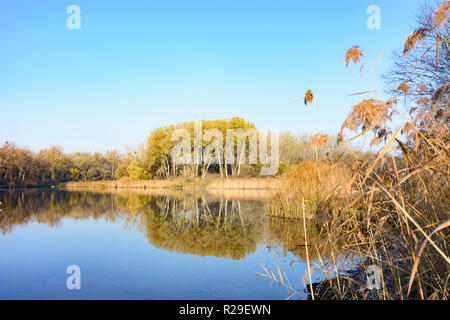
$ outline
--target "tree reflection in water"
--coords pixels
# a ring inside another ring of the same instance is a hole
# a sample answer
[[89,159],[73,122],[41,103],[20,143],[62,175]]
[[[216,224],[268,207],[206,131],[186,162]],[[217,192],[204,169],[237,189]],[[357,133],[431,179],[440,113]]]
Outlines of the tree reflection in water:
[[[183,192],[161,192],[154,194],[119,191],[113,193],[104,191],[85,192],[38,189],[19,191],[0,191],[0,200],[2,204],[2,211],[0,215],[0,231],[4,234],[12,232],[15,227],[24,226],[31,222],[35,222],[53,227],[61,227],[62,219],[69,218],[76,220],[101,219],[107,222],[122,222],[125,228],[137,230],[145,235],[151,245],[162,249],[201,256],[212,256],[236,259],[241,259],[254,252],[259,244],[281,247],[285,253],[291,253],[305,261],[306,257],[303,244],[304,234],[302,222],[266,217],[263,201],[243,198],[239,200],[213,197],[207,194],[190,194]],[[307,226],[307,235],[311,242],[309,253],[309,259],[326,258],[329,253],[320,245],[324,235],[317,224],[310,222]]]
[[77,220],[92,219],[102,219],[108,222],[123,222],[126,228],[134,228],[145,234],[151,244],[162,249],[203,256],[211,256],[240,259],[255,251],[258,243],[262,242],[265,222],[264,205],[261,201],[252,200],[248,201],[208,198],[207,196],[179,194],[164,195],[112,194],[89,192],[77,192],[55,191],[34,189],[21,191],[1,191],[0,196],[3,211],[0,217],[0,229],[3,234],[12,232],[15,227],[23,226],[34,221],[52,227],[61,227],[62,219],[69,218]]

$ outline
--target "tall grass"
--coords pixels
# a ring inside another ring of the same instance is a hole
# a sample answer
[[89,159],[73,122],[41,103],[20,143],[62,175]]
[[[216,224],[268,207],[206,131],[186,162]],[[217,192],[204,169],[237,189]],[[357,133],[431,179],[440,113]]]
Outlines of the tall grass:
[[[304,211],[312,222],[311,216],[327,213],[321,224],[320,232],[323,236],[321,243],[328,250],[317,251],[319,255],[311,263],[321,276],[321,281],[306,286],[311,298],[334,299],[448,299],[450,283],[449,233],[450,221],[450,161],[449,98],[450,84],[444,84],[429,98],[423,98],[408,108],[411,114],[402,116],[404,124],[392,129],[390,123],[394,114],[399,112],[396,106],[398,99],[392,98],[385,102],[375,99],[366,99],[354,106],[342,126],[341,132],[348,130],[358,133],[355,137],[372,135],[371,145],[381,147],[376,159],[370,163],[357,158],[350,174],[341,175],[333,165],[318,176],[313,164],[303,164],[289,172],[283,178],[283,192],[275,194],[268,205],[269,213],[276,216],[299,217],[302,212],[299,199],[305,199],[307,207]],[[430,39],[432,43],[429,48],[424,48],[425,53],[434,48],[439,53],[439,47],[450,43],[444,34],[421,28],[412,32],[407,38],[404,51],[405,56],[416,47],[416,41]],[[367,271],[369,266],[377,266],[381,271],[380,288],[376,290],[368,286]],[[437,27],[443,24],[450,8],[450,1],[444,1],[433,16]],[[347,67],[350,62],[359,63],[363,55],[357,45],[348,51],[346,57]],[[353,253],[358,257],[356,266],[354,257],[344,261],[336,254],[342,250]],[[397,90],[406,97],[414,90],[405,83],[400,83]],[[279,278],[268,272],[265,276],[284,285],[288,282],[280,274]],[[308,232],[298,238],[299,244],[308,240]],[[435,54],[437,67],[439,62],[439,54]],[[424,91],[424,85],[416,90]],[[324,257],[320,252],[328,252]],[[294,288],[287,287],[291,293]],[[340,268],[345,265],[351,268]],[[349,189],[344,187],[347,182]]]
[[207,183],[207,189],[242,189],[265,190],[276,189],[278,186],[278,182],[276,178],[230,178],[226,179],[220,178],[212,179]]
[[276,178],[213,178],[209,179],[193,178],[177,178],[169,180],[147,180],[135,181],[126,179],[122,179],[115,181],[89,181],[67,182],[59,185],[58,188],[69,189],[78,189],[82,188],[89,189],[174,189],[204,189],[211,190],[215,189],[238,190],[269,190],[278,188],[278,182]]
[[308,161],[299,164],[289,169],[282,177],[282,183],[279,190],[274,191],[273,196],[267,203],[268,212],[273,216],[294,219],[302,219],[302,199],[305,199],[305,209],[307,218],[322,216],[333,216],[338,214],[345,206],[350,195],[349,184],[351,180],[351,171],[347,168],[329,163]]

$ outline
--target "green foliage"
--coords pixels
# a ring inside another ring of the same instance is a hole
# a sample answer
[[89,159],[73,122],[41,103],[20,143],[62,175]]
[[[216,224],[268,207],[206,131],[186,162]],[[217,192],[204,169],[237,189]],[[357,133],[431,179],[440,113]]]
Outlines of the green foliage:
[[128,176],[128,165],[124,163],[125,164],[121,164],[115,171],[115,178],[119,180],[120,179]]
[[127,169],[128,175],[130,179],[134,181],[143,180],[147,180],[151,179],[151,175],[135,161],[133,161],[128,165]]
[[279,167],[277,174],[277,176],[281,176],[287,171],[288,167],[284,162],[280,162]]
[[78,181],[80,174],[81,173],[77,170],[79,169],[74,168],[70,168],[68,174],[70,180],[74,181]]
[[[176,129],[184,129],[189,132],[191,139],[191,146],[194,146],[195,122],[183,122],[185,123],[158,128],[150,133],[144,153],[143,159],[141,159],[145,169],[155,176],[161,178],[170,178],[178,176],[192,177],[196,177],[200,176],[205,177],[207,173],[219,173],[227,176],[229,171],[231,175],[236,175],[240,173],[240,168],[212,163],[202,163],[201,165],[175,166],[171,157],[171,150],[181,141],[172,141],[172,135]],[[223,144],[225,141],[227,130],[232,129],[236,130],[240,129],[244,131],[251,129],[256,129],[253,123],[245,121],[243,118],[235,117],[227,120],[201,121],[202,127],[202,137],[208,129],[217,129],[222,134]],[[202,148],[204,148],[212,142],[202,139]],[[192,149],[192,159],[194,155]]]

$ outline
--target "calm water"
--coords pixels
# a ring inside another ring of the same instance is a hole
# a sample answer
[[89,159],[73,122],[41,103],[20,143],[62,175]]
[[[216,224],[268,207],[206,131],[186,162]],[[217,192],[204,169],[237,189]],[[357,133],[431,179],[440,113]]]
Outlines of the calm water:
[[[265,267],[277,271],[277,263],[283,268],[294,287],[303,292],[302,278],[306,267],[302,262],[302,253],[295,244],[295,232],[299,226],[292,222],[266,218],[263,201],[216,198],[209,196],[174,194],[162,195],[117,194],[40,190],[0,191],[0,299],[284,299],[288,297],[286,289],[257,275]],[[66,270],[69,265],[78,265],[81,270],[81,290],[68,290],[66,286],[67,275]]]

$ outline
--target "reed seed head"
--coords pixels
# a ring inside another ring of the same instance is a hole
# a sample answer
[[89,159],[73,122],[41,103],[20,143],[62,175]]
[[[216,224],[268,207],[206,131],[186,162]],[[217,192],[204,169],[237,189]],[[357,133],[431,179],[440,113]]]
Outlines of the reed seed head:
[[446,21],[446,16],[450,11],[450,0],[446,0],[437,8],[433,15],[433,21],[437,28],[440,29],[442,24]]
[[420,105],[424,107],[428,105],[429,103],[429,99],[425,97],[421,97],[423,98],[419,98],[417,102],[418,105]]
[[311,90],[308,90],[305,95],[304,100],[305,105],[309,104],[307,103],[312,103],[314,99],[314,96]]
[[406,96],[409,93],[410,89],[411,89],[409,85],[405,83],[401,83],[397,88],[398,91],[402,91]]
[[360,51],[359,46],[352,46],[347,52],[345,56],[346,66],[347,68],[349,64],[349,63],[353,61],[355,64],[359,62],[360,62],[361,57],[363,57],[364,56],[362,52]]
[[419,84],[416,88],[419,92],[424,92],[428,90],[428,87],[427,86],[423,84]]
[[445,95],[450,92],[450,83],[448,83],[444,85],[437,89],[433,95],[432,100],[432,104],[434,105],[438,102],[442,100]]
[[420,29],[413,30],[408,36],[406,40],[404,45],[403,56],[406,57],[409,51],[410,51],[416,47],[416,44],[418,40],[422,41],[422,44],[424,44],[425,39],[428,34],[431,30],[427,28],[418,28]]

